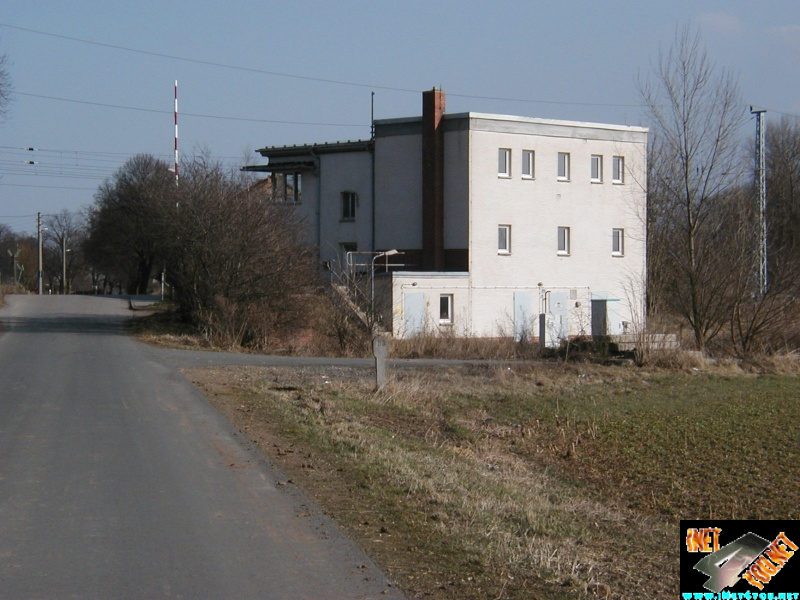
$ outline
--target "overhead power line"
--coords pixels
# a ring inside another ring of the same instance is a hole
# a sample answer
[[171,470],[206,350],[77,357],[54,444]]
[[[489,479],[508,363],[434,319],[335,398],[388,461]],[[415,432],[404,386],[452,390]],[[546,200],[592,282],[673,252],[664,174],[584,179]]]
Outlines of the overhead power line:
[[[54,189],[63,190],[90,191],[96,191],[97,188],[78,187],[57,185],[59,186],[40,185],[34,184],[11,184],[3,182],[0,182],[0,187],[9,187],[32,188]],[[0,217],[1,218],[7,218],[5,217]]]
[[[359,82],[286,73],[256,68],[167,54],[101,42],[17,26],[5,23],[0,23],[0,27],[5,27],[29,33],[128,52],[196,64],[265,75],[328,84],[405,93],[419,94],[424,90],[392,86],[378,85]],[[539,104],[632,108],[641,106],[640,104],[620,103],[579,102],[561,100],[497,97],[463,94],[448,92],[448,96],[471,99]],[[277,123],[294,123],[282,121],[263,121]],[[193,115],[214,118],[225,118],[205,115]],[[238,119],[243,120],[261,121],[257,119]],[[318,125],[315,123],[299,123],[304,124]],[[235,116],[230,118],[236,120]]]
[[[120,159],[126,160],[136,153],[92,150],[36,148],[18,146],[0,145],[0,152],[6,151],[12,155],[28,158],[32,156],[39,157],[43,155],[48,155],[54,159],[65,160],[78,160],[105,163],[119,164]],[[241,160],[242,156],[216,156],[216,158],[237,161]],[[171,158],[172,154],[154,154],[147,152],[156,158],[167,160]]]
[[[132,154],[90,151],[44,149],[28,147],[0,145],[0,174],[12,177],[26,177],[76,179],[102,181],[111,177]],[[227,164],[241,165],[241,157],[217,157]],[[43,185],[39,186],[20,184],[15,181],[15,187],[55,187]],[[167,161],[169,155],[154,156]],[[63,186],[63,189],[89,189]]]
[[[393,86],[389,86],[287,73],[162,53],[59,34],[3,23],[0,26],[28,33],[127,52],[219,68],[285,78],[309,81],[320,83],[363,88],[367,89],[419,94],[422,90]],[[610,103],[503,97],[448,92],[448,96],[469,99],[534,104],[621,108],[640,108],[642,103]],[[342,127],[367,127],[361,124],[323,123],[201,114],[195,113],[182,113],[183,116],[212,119],[279,124]],[[63,98],[15,91],[19,95],[66,102],[119,109],[171,115],[171,111],[143,108]],[[793,118],[800,118],[800,114],[786,112],[771,108],[769,112]],[[750,105],[741,105],[744,110]]]
[[0,27],[4,27],[35,34],[128,52],[202,65],[261,74],[323,83],[410,93],[419,93],[419,90],[387,86],[381,86],[348,81],[286,73],[216,62],[161,53],[79,38],[17,26],[5,23],[0,23]]
[[[367,127],[369,125],[349,123],[330,123],[295,121],[285,120],[252,118],[203,114],[187,112],[181,112],[181,117],[191,117],[221,120],[278,124],[304,125],[319,126],[342,127]],[[81,100],[15,91],[11,92],[19,95],[57,101],[86,105],[117,109],[162,114],[168,114],[172,115],[173,111],[137,107]]]

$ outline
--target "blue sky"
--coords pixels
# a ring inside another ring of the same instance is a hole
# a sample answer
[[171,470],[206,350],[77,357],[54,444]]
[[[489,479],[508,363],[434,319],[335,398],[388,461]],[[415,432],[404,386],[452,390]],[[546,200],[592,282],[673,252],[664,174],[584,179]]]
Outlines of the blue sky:
[[6,120],[0,124],[0,221],[19,231],[33,230],[36,212],[76,211],[91,204],[94,190],[133,154],[148,153],[173,160],[173,84],[179,82],[179,143],[182,156],[204,151],[232,166],[260,159],[253,151],[262,146],[368,138],[371,94],[374,90],[376,119],[419,115],[422,90],[437,86],[447,92],[447,112],[471,111],[646,126],[635,78],[651,74],[660,49],[670,48],[677,26],[697,26],[714,63],[738,75],[744,112],[751,103],[767,109],[767,120],[800,114],[800,7],[798,0],[754,1],[561,0],[557,1],[411,0],[400,2],[351,0],[235,1],[70,1],[4,0],[0,9],[0,46],[15,92]]

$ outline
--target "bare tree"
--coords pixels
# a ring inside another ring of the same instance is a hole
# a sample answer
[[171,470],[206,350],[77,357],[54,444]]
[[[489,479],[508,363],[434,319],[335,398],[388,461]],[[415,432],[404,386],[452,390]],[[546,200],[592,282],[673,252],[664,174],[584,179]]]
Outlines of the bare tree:
[[70,293],[70,283],[73,279],[78,267],[82,262],[82,249],[86,233],[86,224],[81,214],[62,210],[59,214],[47,216],[44,221],[45,230],[44,235],[44,242],[51,250],[51,261],[45,261],[44,269],[51,275],[51,280],[58,280],[61,294]]
[[718,220],[740,182],[742,162],[739,152],[739,130],[746,116],[740,101],[736,79],[729,72],[718,70],[710,61],[698,35],[685,28],[676,33],[673,48],[660,55],[653,78],[639,83],[639,88],[652,124],[650,159],[649,202],[650,214],[649,248],[660,261],[649,277],[655,277],[653,293],[660,294],[666,304],[689,323],[697,349],[703,350],[728,322],[736,286],[731,270],[742,266],[731,262],[729,231]]
[[17,245],[18,237],[6,224],[0,224],[0,279],[3,284],[9,284],[16,285],[19,280],[20,271],[18,259],[19,254]]
[[168,237],[170,244],[166,257],[168,278],[173,284],[183,314],[217,342],[229,345],[263,345],[268,335],[297,325],[308,304],[305,298],[314,280],[312,253],[300,240],[302,230],[289,206],[265,202],[260,194],[252,189],[250,179],[237,172],[229,172],[204,156],[184,164],[179,187],[179,207],[172,206],[164,216],[164,221],[170,224]]
[[785,269],[787,261],[797,266],[800,261],[800,122],[784,117],[776,124],[770,124],[767,128],[766,137],[767,153],[766,157],[768,202],[767,206],[769,233],[770,279],[778,275],[779,268],[776,262],[781,260]]
[[124,283],[130,293],[146,293],[154,269],[163,256],[165,240],[163,213],[166,206],[175,206],[175,180],[165,163],[149,155],[137,155],[125,163],[112,178],[102,184],[95,196],[95,203],[89,214],[88,236],[84,249],[87,257],[94,267],[108,278]]
[[0,264],[0,270],[3,274],[2,283],[14,283],[28,289],[36,285],[36,278],[38,254],[36,238],[29,235],[16,233],[4,225],[0,225],[0,256],[2,260]]
[[[768,352],[796,347],[800,342],[800,326],[797,321],[800,310],[800,202],[800,126],[784,117],[777,123],[771,123],[767,130],[767,213],[768,235],[768,286],[765,293],[753,294],[754,284],[741,291],[731,319],[731,339],[737,353],[744,356],[757,352]],[[755,222],[755,205],[756,191],[749,192],[745,207],[748,218]],[[752,254],[760,242],[754,235],[752,240],[745,241]]]
[[150,156],[137,156],[127,162],[114,176],[100,187],[88,219],[88,236],[84,249],[93,268],[109,277],[127,281],[129,291],[143,294],[154,270],[166,267],[167,282],[172,285],[181,314],[216,343],[230,345],[263,345],[270,334],[295,327],[309,304],[307,297],[316,276],[310,249],[301,242],[302,232],[290,206],[267,202],[252,187],[252,179],[245,174],[225,169],[205,154],[183,163],[179,187],[165,164]]

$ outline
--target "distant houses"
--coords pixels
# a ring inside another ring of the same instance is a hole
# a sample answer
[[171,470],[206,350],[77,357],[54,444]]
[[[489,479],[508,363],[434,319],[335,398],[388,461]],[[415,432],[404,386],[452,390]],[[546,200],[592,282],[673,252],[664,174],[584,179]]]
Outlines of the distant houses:
[[246,168],[270,174],[265,186],[272,201],[292,203],[306,224],[308,240],[318,247],[320,262],[333,270],[370,282],[361,289],[383,326],[396,337],[410,337],[424,331],[483,337],[512,336],[555,344],[568,336],[630,334],[641,317],[645,274],[645,211],[647,128],[474,113],[446,114],[444,92],[435,89],[424,93],[422,116],[375,121],[373,140],[263,148],[258,151],[269,163]]

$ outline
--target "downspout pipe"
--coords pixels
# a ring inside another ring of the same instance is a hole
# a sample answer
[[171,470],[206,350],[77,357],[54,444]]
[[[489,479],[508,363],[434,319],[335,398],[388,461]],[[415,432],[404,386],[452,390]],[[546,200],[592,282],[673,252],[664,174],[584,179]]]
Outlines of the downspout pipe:
[[322,193],[322,166],[320,157],[315,151],[314,147],[311,147],[310,151],[316,163],[317,181],[317,196],[316,219],[316,235],[318,252],[321,260],[322,237],[321,230],[321,215]]
[[371,251],[376,251],[376,156],[374,138],[370,146],[371,162]]

